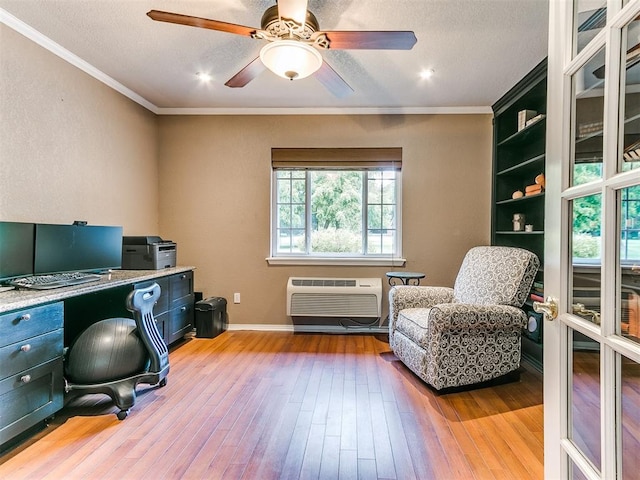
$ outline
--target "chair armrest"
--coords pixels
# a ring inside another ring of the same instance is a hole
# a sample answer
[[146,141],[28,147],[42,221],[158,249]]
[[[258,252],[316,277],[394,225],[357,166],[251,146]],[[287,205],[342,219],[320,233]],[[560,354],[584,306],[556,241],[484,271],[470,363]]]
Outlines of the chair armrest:
[[390,289],[389,294],[389,320],[390,334],[393,330],[399,311],[406,308],[428,308],[438,304],[447,303],[453,301],[453,289],[448,287],[416,286],[407,286],[399,285]]
[[431,308],[429,318],[429,328],[432,334],[439,334],[447,332],[455,332],[480,330],[484,331],[513,330],[519,331],[527,325],[527,316],[521,309],[506,305],[487,305],[452,303],[437,305]]

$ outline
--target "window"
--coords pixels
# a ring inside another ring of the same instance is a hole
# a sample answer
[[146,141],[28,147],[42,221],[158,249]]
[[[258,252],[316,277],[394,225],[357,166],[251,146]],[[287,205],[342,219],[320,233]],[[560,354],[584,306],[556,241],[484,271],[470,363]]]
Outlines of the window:
[[[401,254],[400,241],[400,164],[399,149],[276,149],[272,154],[273,177],[272,228],[272,259],[305,259],[360,260],[363,264],[368,260],[383,259],[397,261]],[[288,158],[284,160],[280,150],[285,150]],[[394,154],[389,160],[388,150],[392,150]],[[380,150],[388,151],[382,155]]]

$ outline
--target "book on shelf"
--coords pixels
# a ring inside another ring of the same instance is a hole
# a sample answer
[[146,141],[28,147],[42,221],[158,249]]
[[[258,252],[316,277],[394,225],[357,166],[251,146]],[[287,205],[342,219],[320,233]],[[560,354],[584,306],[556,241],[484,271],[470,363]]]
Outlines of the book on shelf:
[[518,112],[518,131],[522,130],[527,126],[527,122],[533,118],[537,115],[537,111],[533,110],[522,110]]
[[544,300],[543,296],[533,293],[530,294],[530,299],[533,301],[540,302],[544,302]]
[[546,117],[545,116],[544,114],[539,114],[531,118],[525,122],[525,127],[528,127],[536,123]]
[[534,282],[531,289],[531,293],[536,295],[543,296],[544,294],[544,287],[543,283],[538,281],[534,281]]

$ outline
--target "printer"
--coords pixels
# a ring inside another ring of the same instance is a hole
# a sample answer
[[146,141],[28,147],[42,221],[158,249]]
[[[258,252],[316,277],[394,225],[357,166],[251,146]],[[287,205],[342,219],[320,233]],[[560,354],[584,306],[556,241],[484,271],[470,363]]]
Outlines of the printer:
[[122,269],[131,270],[158,270],[176,266],[177,244],[169,240],[163,240],[157,236],[123,236],[122,259]]

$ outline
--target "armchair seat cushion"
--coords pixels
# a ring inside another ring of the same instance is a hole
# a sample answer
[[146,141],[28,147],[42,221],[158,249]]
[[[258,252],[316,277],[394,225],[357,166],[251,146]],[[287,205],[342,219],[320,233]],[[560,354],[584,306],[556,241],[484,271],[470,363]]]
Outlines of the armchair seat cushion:
[[417,344],[423,348],[428,348],[429,337],[428,334],[428,323],[431,308],[408,308],[399,312],[397,320],[396,329],[399,332],[412,339]]

